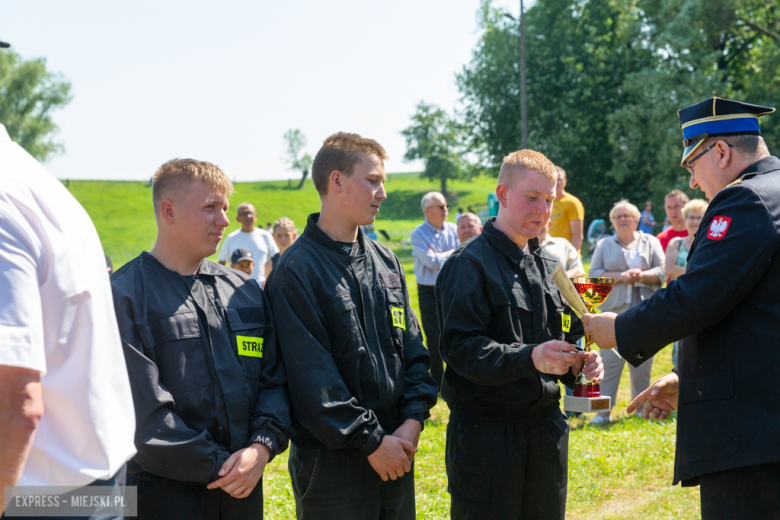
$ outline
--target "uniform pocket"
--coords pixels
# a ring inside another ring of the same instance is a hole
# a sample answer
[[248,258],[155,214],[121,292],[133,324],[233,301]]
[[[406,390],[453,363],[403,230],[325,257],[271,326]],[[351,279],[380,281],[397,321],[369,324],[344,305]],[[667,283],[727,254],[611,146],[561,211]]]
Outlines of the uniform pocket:
[[398,356],[402,364],[404,361],[404,334],[408,326],[410,326],[412,317],[406,315],[406,307],[401,288],[388,288],[384,290],[387,304],[387,319],[393,344]]
[[259,378],[262,368],[265,328],[262,307],[228,307],[226,311],[230,340],[230,347],[243,367],[248,378]]
[[161,318],[149,323],[149,329],[154,340],[154,356],[159,372],[160,382],[174,395],[185,392],[211,384],[202,342],[200,326],[197,313],[193,312],[188,312]]
[[321,448],[300,448],[293,445],[288,463],[288,470],[290,474],[294,493],[298,500],[303,500],[308,496],[317,479],[320,460],[320,452]]
[[530,296],[521,285],[515,283],[508,295],[509,303],[511,308],[513,320],[513,326],[519,325],[520,329],[516,331],[521,342],[526,343],[531,343],[533,339],[533,318],[531,300]]
[[490,501],[490,490],[491,476],[487,475],[459,474],[455,472],[448,474],[448,492],[455,498],[466,501],[486,503]]
[[336,297],[329,300],[323,305],[323,310],[327,323],[327,329],[332,355],[337,364],[346,361],[357,351],[360,344],[359,339],[355,337],[363,334],[357,318],[355,310],[356,306],[351,297],[348,293],[341,293]]
[[[680,410],[678,418],[677,450],[690,462],[697,462],[722,459],[731,456],[740,449],[739,426],[739,414],[734,397],[735,392],[733,371],[723,371],[680,380]],[[711,435],[700,435],[700,429],[702,424],[713,424],[713,417],[723,417],[729,419],[718,421],[718,431]]]

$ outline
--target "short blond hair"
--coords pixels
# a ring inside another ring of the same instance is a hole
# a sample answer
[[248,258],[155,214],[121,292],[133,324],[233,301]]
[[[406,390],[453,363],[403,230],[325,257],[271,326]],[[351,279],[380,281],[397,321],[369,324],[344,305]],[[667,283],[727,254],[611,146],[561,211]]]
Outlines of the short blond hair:
[[152,180],[152,196],[156,214],[160,204],[165,199],[175,200],[176,196],[188,185],[197,180],[201,181],[216,188],[229,196],[233,193],[233,185],[222,169],[212,163],[193,159],[180,159],[176,158],[166,162],[157,169]]
[[702,199],[693,199],[686,203],[681,210],[683,218],[687,220],[687,215],[692,211],[701,211],[705,214],[708,207],[708,202]]
[[273,225],[272,234],[275,234],[276,230],[280,228],[291,231],[293,233],[297,233],[297,231],[293,221],[286,217],[280,217]]
[[530,170],[538,172],[544,175],[548,179],[553,180],[557,180],[557,173],[555,165],[541,153],[533,150],[523,149],[512,153],[504,157],[502,165],[499,173],[498,184],[504,184],[511,187],[517,179],[516,173],[519,171]]
[[617,211],[621,209],[625,209],[629,210],[634,217],[638,220],[640,218],[641,214],[637,207],[635,205],[624,199],[614,203],[613,207],[609,213],[609,218],[614,226],[614,217]]

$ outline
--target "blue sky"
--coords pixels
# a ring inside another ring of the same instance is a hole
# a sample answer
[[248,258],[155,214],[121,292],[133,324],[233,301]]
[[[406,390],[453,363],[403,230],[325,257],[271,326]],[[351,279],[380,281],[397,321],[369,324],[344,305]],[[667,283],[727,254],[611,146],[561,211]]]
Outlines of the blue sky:
[[[148,179],[159,164],[174,157],[192,157],[220,164],[232,179],[240,181],[297,178],[285,165],[283,134],[289,128],[300,128],[308,139],[307,151],[314,154],[323,139],[335,131],[355,132],[378,140],[388,150],[387,172],[420,171],[420,163],[404,163],[405,144],[401,134],[420,99],[452,110],[459,98],[453,77],[469,60],[478,35],[476,19],[480,0],[397,0],[387,2],[348,0],[267,2],[142,0],[133,2],[0,0],[0,37],[25,58],[46,57],[49,69],[60,73],[72,83],[74,100],[55,116],[66,151],[45,166],[60,179]],[[517,16],[520,2],[496,0],[495,4]]]

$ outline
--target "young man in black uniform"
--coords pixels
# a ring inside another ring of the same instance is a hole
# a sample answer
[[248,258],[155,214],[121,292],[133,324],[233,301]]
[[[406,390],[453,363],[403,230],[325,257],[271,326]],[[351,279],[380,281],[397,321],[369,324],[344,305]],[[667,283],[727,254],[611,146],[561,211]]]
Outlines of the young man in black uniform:
[[440,350],[447,365],[441,392],[451,411],[447,432],[446,465],[454,519],[564,519],[567,489],[568,425],[560,409],[559,380],[571,387],[584,363],[585,376],[599,382],[603,376],[601,358],[594,352],[581,352],[571,343],[583,334],[580,321],[563,301],[550,276],[559,262],[542,251],[537,237],[547,226],[554,200],[557,174],[554,165],[538,152],[523,149],[504,158],[496,191],[500,207],[498,216],[485,224],[481,234],[458,248],[446,262],[437,279],[435,291],[441,330]]
[[151,253],[144,252],[114,273],[111,278],[117,317],[131,384],[136,416],[136,455],[128,464],[128,485],[138,486],[138,517],[145,519],[253,519],[262,517],[263,500],[261,479],[266,463],[287,447],[290,418],[284,366],[277,358],[277,342],[269,306],[260,285],[242,273],[205,259],[215,252],[229,222],[226,213],[232,185],[222,170],[210,163],[185,159],[167,162],[154,174],[152,191],[159,236]]
[[311,177],[321,197],[321,213],[310,215],[304,233],[281,257],[265,287],[273,307],[281,349],[288,375],[293,416],[289,465],[298,519],[415,519],[414,484],[412,461],[424,422],[436,400],[437,388],[429,372],[430,358],[421,341],[418,323],[411,311],[404,274],[397,258],[389,249],[365,237],[359,228],[373,222],[385,195],[384,149],[376,142],[354,134],[338,133],[326,139],[314,160]]
[[690,250],[685,274],[647,300],[619,315],[608,313],[583,317],[586,328],[602,348],[616,347],[629,363],[638,366],[674,340],[683,340],[678,355],[678,371],[660,379],[633,401],[628,410],[632,411],[646,401],[644,416],[664,419],[679,405],[674,483],[682,482],[683,486],[700,485],[702,519],[780,519],[780,383],[777,379],[780,351],[776,346],[780,335],[780,159],[771,155],[759,133],[758,117],[775,109],[714,97],[678,111],[685,147],[682,163],[691,173],[690,188],[700,188],[711,201]]

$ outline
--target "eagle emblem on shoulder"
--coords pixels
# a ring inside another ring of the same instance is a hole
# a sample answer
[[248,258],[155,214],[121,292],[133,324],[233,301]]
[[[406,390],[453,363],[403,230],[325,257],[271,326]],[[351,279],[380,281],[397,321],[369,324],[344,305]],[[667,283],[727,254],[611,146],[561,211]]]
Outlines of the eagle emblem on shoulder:
[[731,218],[723,216],[717,216],[712,219],[707,236],[710,240],[719,240],[725,237],[731,222]]

